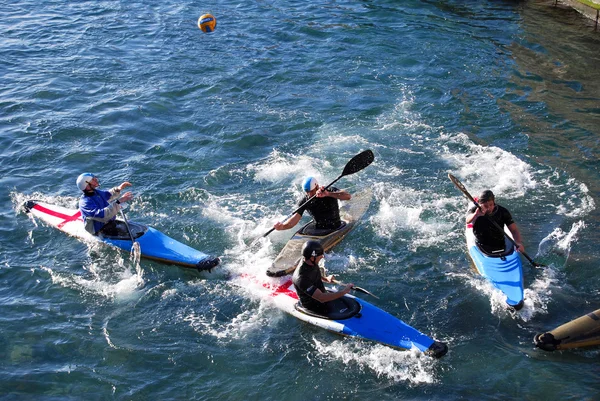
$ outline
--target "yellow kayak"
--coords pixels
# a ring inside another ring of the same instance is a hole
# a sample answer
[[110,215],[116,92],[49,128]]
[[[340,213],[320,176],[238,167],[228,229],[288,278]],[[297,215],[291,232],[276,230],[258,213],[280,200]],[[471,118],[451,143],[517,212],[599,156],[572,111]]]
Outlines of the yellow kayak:
[[546,351],[562,350],[576,348],[600,345],[600,309],[594,311],[571,321],[543,334],[537,334],[533,340],[536,346]]

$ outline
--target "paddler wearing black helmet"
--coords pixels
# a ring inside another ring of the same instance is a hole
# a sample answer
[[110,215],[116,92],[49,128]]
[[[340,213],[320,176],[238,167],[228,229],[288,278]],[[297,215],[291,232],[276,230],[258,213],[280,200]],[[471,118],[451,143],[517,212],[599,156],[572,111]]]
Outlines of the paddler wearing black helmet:
[[471,208],[466,217],[466,224],[473,224],[473,232],[476,238],[477,245],[487,253],[492,254],[504,251],[505,245],[504,232],[498,229],[493,222],[503,229],[506,224],[520,252],[525,251],[522,241],[520,232],[508,209],[495,203],[495,196],[492,191],[488,189],[483,191],[478,198],[479,208],[475,207]]
[[324,251],[323,246],[317,241],[311,240],[304,243],[302,251],[303,263],[295,270],[292,280],[299,297],[301,305],[305,308],[319,314],[327,314],[327,302],[340,298],[351,291],[354,285],[351,283],[347,284],[344,288],[336,292],[328,292],[325,288],[323,282],[324,278],[328,283],[333,277],[322,278],[319,263],[324,257]]

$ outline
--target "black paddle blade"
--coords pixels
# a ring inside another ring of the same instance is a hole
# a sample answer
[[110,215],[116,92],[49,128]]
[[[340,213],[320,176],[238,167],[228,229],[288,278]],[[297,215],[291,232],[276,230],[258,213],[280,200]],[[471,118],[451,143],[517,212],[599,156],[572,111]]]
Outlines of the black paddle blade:
[[353,174],[363,169],[371,164],[374,160],[374,153],[370,150],[365,150],[352,158],[346,165],[340,177]]

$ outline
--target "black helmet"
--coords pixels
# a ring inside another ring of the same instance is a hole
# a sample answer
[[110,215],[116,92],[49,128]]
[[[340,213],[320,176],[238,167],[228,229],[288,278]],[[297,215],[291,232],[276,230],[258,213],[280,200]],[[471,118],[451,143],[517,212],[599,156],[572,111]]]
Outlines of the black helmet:
[[490,200],[491,200],[495,201],[495,197],[492,191],[490,190],[484,190],[481,194],[478,199],[480,203],[484,203]]
[[311,240],[306,242],[303,246],[302,250],[302,254],[305,259],[310,259],[308,258],[319,256],[324,254],[324,249],[323,247],[319,242],[314,240]]

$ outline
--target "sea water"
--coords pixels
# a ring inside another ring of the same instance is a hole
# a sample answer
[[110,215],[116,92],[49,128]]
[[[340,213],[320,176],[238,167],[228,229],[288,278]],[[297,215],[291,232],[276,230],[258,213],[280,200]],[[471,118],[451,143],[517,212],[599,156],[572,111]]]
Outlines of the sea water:
[[[326,399],[596,399],[599,393],[598,349],[548,353],[534,348],[533,336],[599,308],[600,78],[599,60],[600,38],[588,21],[570,9],[552,7],[554,2],[377,1],[239,2],[178,3],[170,1],[64,2],[2,2],[0,54],[1,237],[0,286],[0,398],[19,400],[112,399],[285,400]],[[322,331],[286,315],[235,278],[244,273],[262,275],[293,232],[274,232],[252,248],[249,244],[293,210],[303,177],[313,175],[323,184],[336,179],[349,159],[366,148],[376,153],[373,165],[335,184],[353,193],[371,187],[375,197],[361,224],[326,257],[329,271],[378,295],[372,303],[449,346],[449,353],[440,360]],[[129,180],[136,199],[126,208],[127,218],[150,225],[195,248],[222,257],[222,265],[211,274],[145,261],[137,262],[128,253],[71,238],[28,217],[20,207],[29,198],[75,208],[78,196],[74,178],[87,171],[96,173],[105,189]],[[521,231],[528,254],[549,267],[537,270],[524,261],[525,306],[518,314],[505,309],[503,296],[473,270],[467,253],[463,229],[467,201],[446,177],[451,172],[475,195],[487,188],[511,211]],[[208,11],[218,19],[216,32],[205,34],[196,27],[197,18]]]

